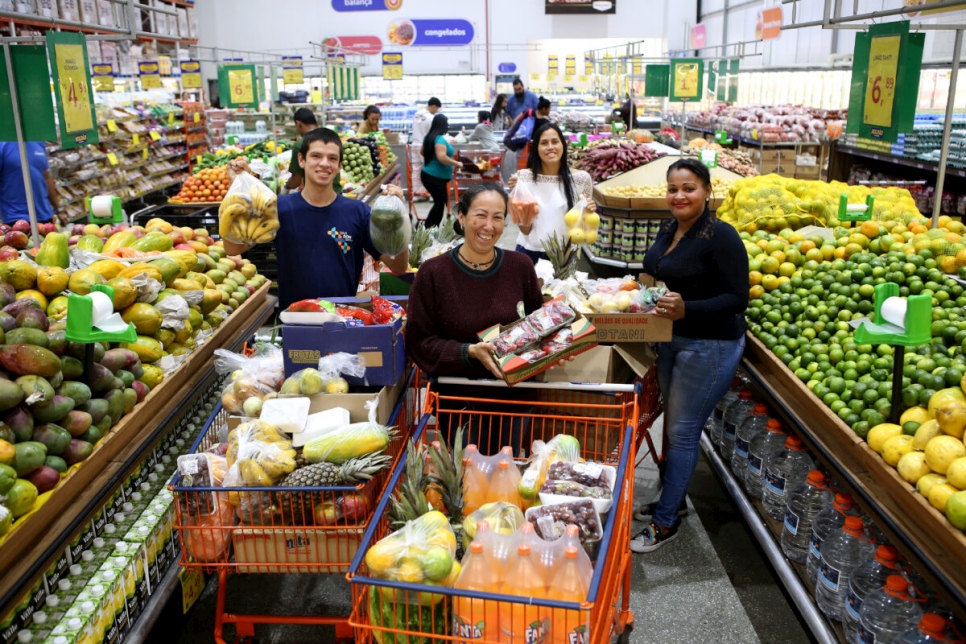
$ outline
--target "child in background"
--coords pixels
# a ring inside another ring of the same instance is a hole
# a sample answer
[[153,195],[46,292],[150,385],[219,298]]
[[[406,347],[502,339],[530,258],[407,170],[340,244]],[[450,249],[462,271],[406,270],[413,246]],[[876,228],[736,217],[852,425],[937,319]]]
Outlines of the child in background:
[[479,141],[483,149],[497,152],[501,149],[494,137],[492,125],[490,121],[490,112],[487,110],[482,110],[478,112],[478,124],[468,136],[468,141]]

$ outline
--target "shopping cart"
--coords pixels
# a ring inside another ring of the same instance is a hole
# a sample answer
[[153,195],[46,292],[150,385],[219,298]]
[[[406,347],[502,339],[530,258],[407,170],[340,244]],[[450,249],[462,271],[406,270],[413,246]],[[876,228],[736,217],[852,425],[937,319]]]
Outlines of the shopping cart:
[[[356,630],[356,644],[386,641],[394,633],[397,641],[424,642],[474,642],[498,644],[498,639],[468,637],[462,630],[454,636],[450,606],[454,598],[477,600],[469,622],[475,623],[476,609],[481,617],[509,607],[524,605],[541,607],[556,634],[551,641],[563,641],[559,628],[574,642],[599,644],[616,638],[627,641],[634,616],[628,606],[631,570],[629,545],[633,495],[635,454],[642,421],[639,403],[645,388],[641,381],[629,385],[525,382],[515,385],[513,399],[496,387],[506,387],[504,383],[447,378],[430,385],[422,415],[413,440],[429,442],[431,420],[435,431],[449,436],[456,427],[466,427],[479,445],[511,443],[517,430],[524,445],[563,433],[575,436],[580,441],[583,458],[616,467],[614,501],[605,521],[588,598],[580,604],[389,581],[368,576],[364,557],[369,548],[388,532],[387,508],[391,494],[400,486],[405,467],[406,451],[401,457],[347,575],[352,586],[353,608],[350,623]],[[388,593],[396,603],[370,602],[370,593]],[[372,620],[371,607],[382,607],[384,612]],[[474,388],[480,393],[467,396],[463,386]],[[392,606],[393,615],[385,614],[386,606]]]
[[[188,487],[181,485],[180,475],[176,474],[169,487],[175,494],[175,525],[181,545],[180,566],[218,574],[214,640],[223,644],[224,624],[235,624],[236,638],[253,638],[255,624],[329,625],[334,627],[336,640],[351,640],[352,632],[347,616],[241,615],[226,612],[225,601],[229,573],[273,573],[328,574],[345,573],[360,544],[396,463],[415,427],[419,411],[416,369],[411,369],[388,422],[399,430],[386,451],[393,459],[391,467],[384,468],[369,481],[355,485],[323,487]],[[219,404],[213,412],[191,453],[199,454],[224,441],[228,431],[229,415]],[[372,534],[384,535],[383,527]]]
[[496,184],[503,187],[501,172],[505,155],[505,150],[498,151],[480,150],[460,150],[457,157],[464,165],[462,171],[453,173],[454,193],[458,196],[462,185],[464,190],[469,184],[483,182]]

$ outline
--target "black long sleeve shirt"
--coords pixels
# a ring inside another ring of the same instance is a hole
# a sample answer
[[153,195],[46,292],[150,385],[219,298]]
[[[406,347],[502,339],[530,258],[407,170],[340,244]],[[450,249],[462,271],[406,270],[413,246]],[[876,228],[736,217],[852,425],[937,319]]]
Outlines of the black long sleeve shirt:
[[669,290],[680,294],[685,304],[685,317],[674,322],[673,334],[689,338],[735,340],[745,332],[743,315],[749,300],[748,256],[741,238],[732,226],[716,218],[709,210],[705,211],[672,251],[664,255],[672,243],[678,227],[677,219],[671,218],[663,223],[654,244],[648,249],[643,262],[643,272],[665,283]]

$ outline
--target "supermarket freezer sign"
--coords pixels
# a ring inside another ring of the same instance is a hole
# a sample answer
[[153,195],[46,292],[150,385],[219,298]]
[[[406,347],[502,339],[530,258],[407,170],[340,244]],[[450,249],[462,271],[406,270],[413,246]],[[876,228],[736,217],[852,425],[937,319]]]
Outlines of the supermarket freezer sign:
[[78,33],[49,31],[46,36],[48,52],[52,65],[57,110],[61,135],[61,147],[67,149],[98,142],[98,134],[92,98],[93,92],[85,36]]
[[387,32],[388,40],[395,45],[406,46],[441,46],[464,45],[470,44],[474,37],[474,27],[469,21],[461,19],[443,19],[421,20],[400,20],[392,22],[389,26]]

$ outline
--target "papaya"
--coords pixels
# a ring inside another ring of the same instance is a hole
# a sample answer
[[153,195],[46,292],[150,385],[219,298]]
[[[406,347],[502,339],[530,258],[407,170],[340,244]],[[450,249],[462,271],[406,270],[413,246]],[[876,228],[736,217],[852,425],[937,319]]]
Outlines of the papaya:
[[20,405],[7,411],[3,415],[3,421],[7,427],[9,427],[17,442],[29,441],[32,435],[34,427],[34,420],[28,409],[23,405]]
[[106,280],[99,274],[89,269],[81,269],[71,274],[68,285],[71,292],[75,294],[84,295],[88,295],[91,291],[94,284],[105,284]]
[[107,281],[116,277],[127,265],[117,260],[106,259],[96,261],[89,265],[87,268],[101,275]]
[[99,398],[91,398],[87,403],[83,404],[78,407],[81,411],[85,411],[91,415],[93,424],[97,424],[106,416],[108,409],[108,403],[105,399]]
[[15,519],[20,517],[26,514],[32,510],[37,498],[38,494],[37,488],[29,481],[24,479],[18,479],[7,493],[7,498],[6,507]]
[[47,348],[57,355],[62,356],[66,351],[68,344],[65,330],[51,330],[46,333],[47,341]]
[[[132,343],[120,343],[120,348],[130,349],[137,354],[142,363],[149,364],[155,362],[161,358],[163,349],[161,345],[156,339],[143,335],[139,335],[136,341]],[[0,353],[0,363],[2,363],[2,353]]]
[[138,402],[137,392],[132,388],[126,388],[122,390],[123,398],[123,413],[127,414],[131,413]]
[[62,474],[66,473],[68,466],[64,459],[59,456],[47,455],[44,465],[53,469]]
[[124,369],[121,369],[115,372],[115,377],[120,379],[122,382],[124,387],[130,387],[135,379],[133,373]]
[[194,329],[200,328],[203,322],[203,317],[201,312],[195,307],[190,307],[189,310],[188,320],[191,324]]
[[108,368],[99,363],[94,363],[93,368],[93,372],[90,379],[92,392],[99,392],[106,391],[112,388],[114,384],[114,375]]
[[19,344],[40,346],[44,348],[49,348],[49,341],[46,333],[36,328],[25,327],[23,328],[16,328],[5,334],[6,343],[12,345],[19,345]]
[[44,423],[56,423],[62,421],[75,406],[74,400],[68,397],[55,394],[51,400],[43,403],[39,403],[32,406],[31,410],[35,420]]
[[151,389],[155,389],[164,380],[164,374],[160,367],[149,364],[143,364],[142,366],[144,373],[139,379],[139,380]]
[[123,270],[119,275],[119,277],[125,277],[129,279],[141,274],[145,274],[156,281],[164,283],[163,277],[161,271],[157,267],[144,262],[138,262]]
[[37,277],[37,290],[47,297],[52,297],[57,295],[67,288],[69,280],[69,276],[65,269],[58,266],[40,268]]
[[176,261],[181,265],[183,270],[179,275],[179,277],[183,277],[188,272],[194,269],[197,263],[197,254],[191,250],[169,250],[164,254],[168,257]]
[[173,239],[165,234],[160,232],[150,232],[135,241],[128,246],[132,249],[140,252],[161,251],[167,251],[172,249],[174,245]]
[[225,300],[226,302],[228,298],[223,296],[222,291],[214,289],[205,289],[201,305],[201,313],[206,315],[212,311]]
[[108,403],[108,410],[107,414],[112,420],[112,427],[120,421],[124,411],[125,400],[123,390],[113,389],[104,398]]
[[[8,434],[5,434],[6,438],[0,438],[0,464],[9,466],[13,463],[16,453],[13,442],[15,439],[8,427]],[[3,495],[3,490],[0,490],[0,495]]]
[[64,269],[68,268],[70,260],[68,250],[68,237],[62,233],[52,232],[45,236],[37,254],[35,260],[38,265],[48,267],[59,267]]
[[150,262],[150,265],[157,267],[161,272],[165,284],[169,286],[176,279],[181,275],[183,269],[180,263],[169,257],[164,256]]
[[78,239],[76,244],[77,248],[98,254],[102,252],[104,244],[100,237],[90,234],[85,234]]
[[128,231],[120,231],[113,234],[104,245],[101,251],[103,254],[123,247],[131,247],[132,244],[137,241],[137,237],[134,232]]
[[32,441],[46,445],[46,454],[61,455],[69,444],[72,437],[68,431],[62,427],[52,423],[37,426],[34,431]]
[[[208,286],[209,280],[205,274],[194,271],[190,271],[186,274],[185,279],[196,282],[200,288],[204,288]],[[215,286],[212,282],[212,288]]]
[[175,332],[175,341],[180,344],[184,344],[192,335],[193,328],[191,324],[185,319],[183,328]]
[[38,269],[33,265],[22,260],[13,260],[0,263],[3,267],[2,276],[3,280],[11,285],[17,292],[29,289],[33,289],[36,283]]
[[47,307],[46,312],[49,319],[59,321],[66,319],[68,302],[68,298],[65,296],[59,296],[51,300]]
[[47,446],[43,443],[30,440],[15,444],[16,454],[13,466],[19,477],[23,477],[43,465],[45,459],[47,454]]
[[0,382],[0,411],[5,411],[19,405],[25,396],[24,390],[17,383],[3,378]]
[[83,373],[83,364],[79,359],[65,355],[60,357],[62,373],[66,379],[71,380],[80,378]]
[[75,404],[75,409],[80,406],[88,402],[91,398],[92,394],[88,385],[82,382],[74,381],[66,381],[61,386],[56,389],[56,395],[65,396],[72,399]]
[[75,409],[69,412],[62,422],[63,426],[73,438],[79,437],[87,431],[93,423],[91,415],[86,412]]
[[175,332],[169,329],[161,328],[152,336],[162,344],[162,348],[166,350],[169,345],[175,341]]
[[150,304],[138,302],[125,309],[120,315],[125,322],[134,324],[136,330],[139,335],[150,335],[157,332],[161,328],[162,320],[161,314],[155,307]]
[[137,288],[129,278],[118,276],[108,280],[107,285],[112,287],[114,292],[113,297],[114,311],[119,312],[135,303],[138,295]]
[[165,234],[172,232],[173,228],[172,224],[161,218],[153,218],[145,224],[145,228],[149,231],[156,229]]
[[184,278],[174,280],[172,287],[182,293],[203,290],[203,286],[198,284],[195,280]]
[[48,305],[47,297],[39,291],[35,289],[29,289],[18,292],[16,296],[16,300],[31,299],[39,309],[45,310]]
[[168,350],[169,354],[175,356],[181,356],[186,354],[188,352],[184,345],[176,342],[171,344]]
[[28,476],[27,480],[32,483],[36,487],[38,494],[43,494],[55,488],[60,479],[60,473],[55,469],[44,464]]
[[16,384],[20,386],[25,395],[25,402],[29,405],[35,405],[50,401],[54,398],[55,394],[54,389],[45,378],[39,376],[27,375],[16,379]]

